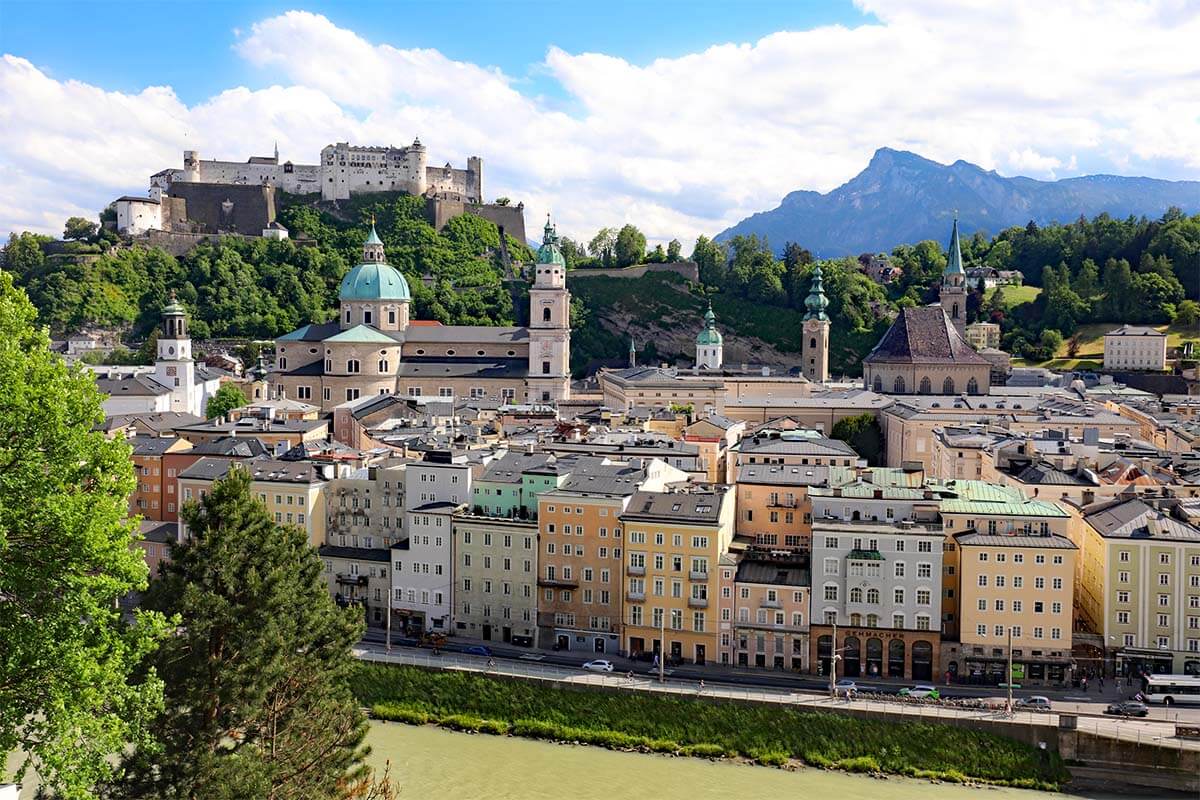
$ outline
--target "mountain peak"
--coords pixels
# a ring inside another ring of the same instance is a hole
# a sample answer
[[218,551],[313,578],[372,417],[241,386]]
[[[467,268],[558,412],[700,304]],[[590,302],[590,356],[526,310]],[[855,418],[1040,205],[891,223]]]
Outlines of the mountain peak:
[[929,239],[942,242],[949,236],[948,212],[952,209],[960,209],[959,226],[964,237],[980,230],[993,234],[1011,226],[1023,226],[1031,220],[1041,224],[1098,215],[1159,217],[1173,204],[1188,213],[1200,213],[1200,182],[1096,175],[1053,181],[1039,181],[1019,177],[1007,178],[960,158],[948,166],[908,151],[882,146],[876,149],[864,171],[826,195],[802,189],[790,192],[778,208],[756,214],[717,235],[718,242],[739,234],[757,234],[780,246],[787,242],[797,242],[822,258],[892,250],[897,245]]

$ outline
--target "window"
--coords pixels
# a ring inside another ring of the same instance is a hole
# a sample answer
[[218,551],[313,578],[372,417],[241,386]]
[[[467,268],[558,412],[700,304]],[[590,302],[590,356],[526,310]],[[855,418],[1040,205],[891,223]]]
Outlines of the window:
[[360,370],[360,362],[356,359],[348,359],[346,363],[346,372],[349,374],[357,374]]
[[838,586],[834,584],[829,584],[824,586],[824,601],[836,602],[838,598]]

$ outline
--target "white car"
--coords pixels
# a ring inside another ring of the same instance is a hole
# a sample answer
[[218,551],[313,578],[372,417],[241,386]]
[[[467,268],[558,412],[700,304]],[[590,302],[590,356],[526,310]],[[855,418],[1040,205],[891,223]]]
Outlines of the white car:
[[614,666],[611,661],[599,659],[589,661],[583,664],[582,668],[589,671],[602,672],[614,672]]
[[835,686],[835,695],[842,695],[849,696],[857,693],[857,686],[854,680],[846,679],[842,679],[837,682]]
[[1029,711],[1046,712],[1050,712],[1052,708],[1050,700],[1044,696],[1031,696],[1031,697],[1018,700],[1015,705],[1019,709]]

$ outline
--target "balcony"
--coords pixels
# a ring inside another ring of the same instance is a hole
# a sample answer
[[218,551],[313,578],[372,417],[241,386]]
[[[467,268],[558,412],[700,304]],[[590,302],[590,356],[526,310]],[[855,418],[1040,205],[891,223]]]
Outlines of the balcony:
[[337,573],[336,578],[336,584],[348,586],[368,586],[368,576],[360,574],[356,575],[341,573]]
[[778,609],[782,609],[782,602],[778,600],[763,599],[759,604],[759,608]]
[[538,586],[546,588],[555,588],[574,589],[578,587],[579,583],[577,579],[551,578],[542,578],[538,580]]
[[635,602],[640,602],[644,601],[646,596],[644,591],[635,592],[633,591],[626,591],[626,599]]
[[689,597],[688,600],[688,607],[700,609],[707,608],[709,604],[709,600],[707,598]]
[[630,565],[626,567],[626,574],[633,576],[645,576],[645,566],[634,566]]
[[710,573],[698,571],[689,571],[688,577],[690,581],[705,582],[707,581]]

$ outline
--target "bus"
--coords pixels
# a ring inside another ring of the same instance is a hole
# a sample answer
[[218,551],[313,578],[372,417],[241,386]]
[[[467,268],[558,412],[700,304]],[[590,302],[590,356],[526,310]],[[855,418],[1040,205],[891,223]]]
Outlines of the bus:
[[1145,676],[1142,696],[1147,704],[1160,703],[1164,705],[1200,706],[1200,676],[1163,674]]

